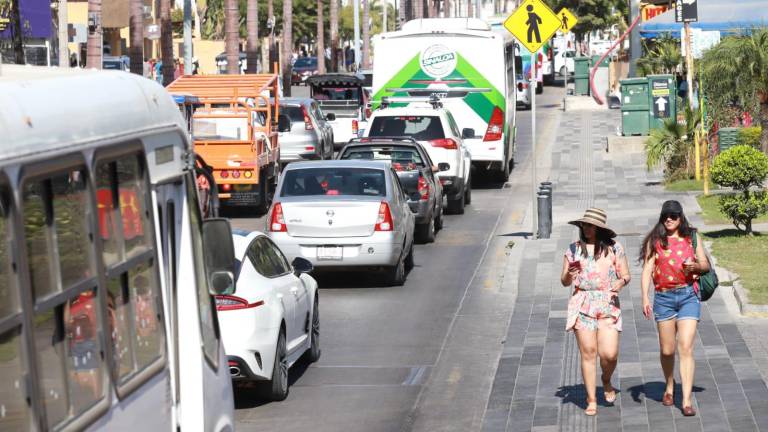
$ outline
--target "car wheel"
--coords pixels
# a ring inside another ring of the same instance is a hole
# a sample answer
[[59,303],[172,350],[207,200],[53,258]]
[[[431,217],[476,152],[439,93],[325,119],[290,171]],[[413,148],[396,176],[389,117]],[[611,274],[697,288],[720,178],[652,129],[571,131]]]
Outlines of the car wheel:
[[535,92],[537,93],[535,94],[542,94],[543,92],[543,84],[537,82],[536,88]]
[[318,298],[316,295],[314,302],[312,318],[311,322],[310,335],[311,340],[309,352],[309,361],[313,363],[318,361],[321,355],[320,342],[320,331],[319,308],[319,303]]
[[416,235],[421,242],[427,243],[431,243],[435,241],[435,235],[436,231],[435,222],[435,218],[433,217],[428,222],[424,224],[420,224],[416,226]]
[[457,197],[453,198],[449,197],[447,205],[447,210],[449,214],[459,214],[459,215],[464,213],[465,201],[465,193],[460,193]]
[[[405,281],[405,267],[404,258],[401,256],[399,259],[397,264],[388,270],[387,279],[388,285],[393,286],[402,286]],[[413,252],[410,250],[409,254]]]
[[442,205],[443,204],[439,203],[436,210],[438,212],[438,216],[435,219],[435,231],[438,231],[443,229],[443,212]]
[[289,392],[288,385],[288,365],[286,347],[285,332],[281,328],[277,343],[275,358],[275,362],[271,379],[268,383],[267,397],[271,400],[276,401],[280,401],[285,400]]
[[415,265],[414,258],[414,250],[413,243],[411,243],[411,245],[409,249],[409,252],[405,259],[404,264],[404,268],[406,271],[410,271],[414,266]]
[[467,182],[466,186],[465,187],[465,205],[470,205],[471,203],[472,197],[471,192],[472,194],[471,183],[471,177]]
[[497,171],[496,172],[496,180],[499,182],[503,183],[507,181],[509,177],[510,173],[511,165],[508,161],[507,163],[502,162],[503,166],[501,170]]

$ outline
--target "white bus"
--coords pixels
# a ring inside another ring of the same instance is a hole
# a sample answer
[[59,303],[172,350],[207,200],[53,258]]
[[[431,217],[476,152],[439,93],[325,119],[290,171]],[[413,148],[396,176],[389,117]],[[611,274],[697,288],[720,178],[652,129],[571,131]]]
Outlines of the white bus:
[[0,230],[5,231],[0,246],[0,430],[225,431],[234,430],[233,397],[229,369],[220,338],[213,295],[232,291],[234,262],[229,223],[221,219],[202,220],[197,196],[193,155],[182,116],[168,93],[158,83],[127,73],[5,66],[0,71]]
[[[439,95],[456,120],[460,129],[474,129],[475,135],[463,138],[471,154],[473,166],[493,174],[497,179],[506,181],[514,162],[516,126],[516,103],[514,45],[512,36],[493,32],[485,21],[472,18],[415,19],[404,24],[402,30],[378,35],[374,38],[375,54],[373,81],[373,108],[378,107],[383,96],[422,96]],[[403,103],[389,106],[407,105]]]

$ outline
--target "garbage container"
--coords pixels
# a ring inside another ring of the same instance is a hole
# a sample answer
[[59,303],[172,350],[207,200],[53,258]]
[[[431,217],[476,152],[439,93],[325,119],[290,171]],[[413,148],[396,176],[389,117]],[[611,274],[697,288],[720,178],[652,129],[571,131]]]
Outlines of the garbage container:
[[640,78],[632,78],[620,80],[621,96],[622,126],[622,135],[626,136],[637,135],[648,135],[649,131],[649,87],[647,78],[644,77]]
[[[611,60],[611,56],[607,56],[599,65],[599,67],[609,67],[609,64]],[[594,66],[599,60],[602,55],[593,55],[591,61],[591,66]]]
[[588,57],[574,57],[574,72],[575,94],[578,95],[590,95],[589,86],[589,71],[591,64],[591,59]]
[[677,106],[676,108],[677,93],[675,77],[672,75],[648,75],[649,101],[649,126],[650,130],[662,128],[664,121],[671,118],[676,120],[677,114]]
[[718,144],[719,152],[725,151],[734,146],[739,144],[739,132],[740,128],[731,127],[727,128],[722,128],[718,130]]

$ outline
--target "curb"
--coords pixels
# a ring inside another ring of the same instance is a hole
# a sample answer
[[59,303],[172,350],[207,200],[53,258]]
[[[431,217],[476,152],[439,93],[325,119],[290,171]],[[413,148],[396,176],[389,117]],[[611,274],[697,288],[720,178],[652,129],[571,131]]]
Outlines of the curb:
[[742,315],[748,316],[763,317],[763,318],[768,317],[768,305],[756,305],[749,303],[747,290],[743,288],[740,279],[735,279],[732,286],[734,297],[735,297]]

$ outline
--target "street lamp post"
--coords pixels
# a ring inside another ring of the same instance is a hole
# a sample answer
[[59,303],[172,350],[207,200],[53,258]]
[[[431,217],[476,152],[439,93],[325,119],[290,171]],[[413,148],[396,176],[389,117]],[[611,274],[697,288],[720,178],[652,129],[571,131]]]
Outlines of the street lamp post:
[[183,37],[184,41],[183,45],[184,49],[183,55],[184,61],[184,75],[193,75],[192,52],[192,0],[184,0],[183,9],[184,20],[183,25]]
[[360,30],[359,7],[359,0],[353,0],[353,11],[354,17],[353,21],[354,31],[354,66],[355,70],[359,70],[360,56],[360,47],[359,43],[360,39]]

